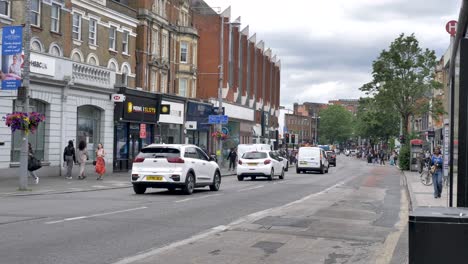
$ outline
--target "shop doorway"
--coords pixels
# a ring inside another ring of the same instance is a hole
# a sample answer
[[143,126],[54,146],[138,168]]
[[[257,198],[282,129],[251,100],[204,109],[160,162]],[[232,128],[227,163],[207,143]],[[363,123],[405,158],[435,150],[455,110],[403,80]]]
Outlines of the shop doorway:
[[[78,107],[77,112],[77,139],[76,146],[82,141],[86,142],[89,158],[91,160],[95,160],[95,151],[99,143],[101,143],[101,110],[94,106],[88,105]],[[110,146],[104,146],[105,148]]]

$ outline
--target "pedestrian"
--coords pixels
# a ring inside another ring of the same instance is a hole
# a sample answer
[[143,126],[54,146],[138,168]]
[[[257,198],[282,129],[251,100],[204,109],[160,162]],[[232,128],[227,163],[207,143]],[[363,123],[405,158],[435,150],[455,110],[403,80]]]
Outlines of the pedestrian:
[[66,179],[72,179],[72,171],[74,163],[76,163],[76,155],[74,146],[72,140],[69,140],[68,145],[69,146],[65,147],[63,155],[64,165],[67,168]]
[[78,179],[85,179],[86,177],[84,174],[86,162],[89,158],[86,146],[86,144],[84,141],[80,141],[79,145],[78,146],[78,162],[80,167]]
[[31,143],[28,143],[28,175],[32,177],[35,181],[35,185],[39,183],[39,178],[34,171],[40,168],[41,168],[40,162],[34,155],[34,154]]
[[431,170],[434,188],[434,198],[440,198],[441,196],[443,186],[442,183],[442,178],[443,174],[442,173],[443,157],[441,154],[440,148],[438,147],[437,147],[434,152],[434,153],[431,158]]
[[102,178],[106,170],[105,164],[105,160],[104,159],[106,154],[102,144],[100,142],[96,151],[96,165],[95,170],[98,175],[97,179],[95,180],[103,180],[103,178]]
[[385,163],[385,157],[386,155],[384,150],[382,149],[381,149],[379,154],[380,164],[381,165],[383,165],[384,167]]
[[231,148],[230,152],[229,153],[227,158],[229,161],[229,167],[228,171],[232,169],[234,172],[236,165],[237,153],[235,149],[236,148]]

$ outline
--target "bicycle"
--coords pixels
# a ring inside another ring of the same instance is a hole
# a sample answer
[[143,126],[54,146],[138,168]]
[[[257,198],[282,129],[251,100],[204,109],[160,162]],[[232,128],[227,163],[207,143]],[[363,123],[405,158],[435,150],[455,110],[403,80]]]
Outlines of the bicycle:
[[423,184],[427,186],[433,185],[432,184],[432,174],[430,170],[430,164],[428,160],[425,160],[424,165],[420,174],[420,179]]

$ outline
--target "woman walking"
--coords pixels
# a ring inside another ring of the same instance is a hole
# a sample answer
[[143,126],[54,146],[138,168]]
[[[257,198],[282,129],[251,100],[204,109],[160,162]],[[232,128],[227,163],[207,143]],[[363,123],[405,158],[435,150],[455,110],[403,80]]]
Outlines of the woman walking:
[[443,157],[441,154],[440,148],[438,147],[437,147],[434,152],[434,153],[431,158],[431,171],[433,171],[432,175],[434,188],[434,198],[440,198],[441,196],[443,184],[442,186],[442,178],[443,174],[442,173]]
[[78,179],[85,179],[86,177],[84,174],[84,173],[86,162],[89,159],[87,151],[86,144],[83,140],[79,143],[78,150],[78,160],[80,168],[79,173]]
[[69,140],[68,145],[64,150],[63,159],[67,168],[66,179],[72,179],[72,174],[73,164],[76,163],[76,158],[74,146],[72,140]]
[[96,151],[96,166],[95,170],[98,175],[97,180],[101,180],[104,178],[102,178],[106,170],[104,156],[105,158],[105,154],[106,154],[102,144],[100,142]]
[[39,161],[35,158],[31,143],[28,143],[28,175],[32,177],[35,181],[35,185],[39,183],[39,177],[36,175],[35,170],[39,169],[41,167]]

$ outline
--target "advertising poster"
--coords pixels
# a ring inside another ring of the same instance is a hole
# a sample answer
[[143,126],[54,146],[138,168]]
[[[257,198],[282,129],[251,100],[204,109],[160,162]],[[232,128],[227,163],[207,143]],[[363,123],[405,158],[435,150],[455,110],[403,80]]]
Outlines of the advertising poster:
[[21,73],[23,61],[22,50],[22,30],[23,30],[22,26],[4,26],[2,32],[1,67],[0,74],[2,90],[14,90],[21,86]]

